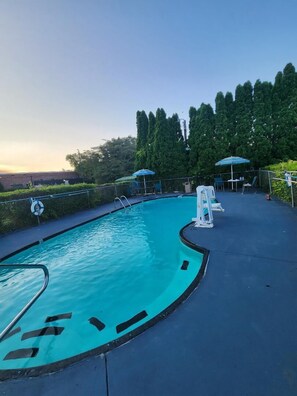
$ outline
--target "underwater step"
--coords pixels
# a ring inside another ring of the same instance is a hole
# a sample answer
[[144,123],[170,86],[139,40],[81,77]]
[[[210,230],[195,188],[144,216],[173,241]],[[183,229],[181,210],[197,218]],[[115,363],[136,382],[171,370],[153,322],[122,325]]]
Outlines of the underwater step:
[[184,260],[182,266],[181,265],[181,270],[187,270],[189,265],[189,261],[188,260]]
[[139,321],[143,319],[148,315],[146,311],[142,310],[144,311],[142,311],[134,316],[128,320],[116,326],[116,329],[117,333],[124,331],[126,329]]
[[72,313],[62,313],[64,314],[60,314],[52,316],[48,316],[45,321],[45,323],[56,321],[62,319],[71,319],[72,315]]
[[39,348],[23,348],[25,349],[20,349],[9,352],[4,358],[3,360],[21,359],[24,358],[31,358],[36,356],[39,350]]
[[52,327],[47,327],[24,333],[22,336],[21,340],[25,340],[30,338],[42,336],[55,335],[55,336],[59,335],[63,332],[64,328],[65,327],[58,327],[54,326]]
[[99,331],[101,331],[105,328],[105,324],[95,317],[91,317],[89,320],[90,324],[94,325]]

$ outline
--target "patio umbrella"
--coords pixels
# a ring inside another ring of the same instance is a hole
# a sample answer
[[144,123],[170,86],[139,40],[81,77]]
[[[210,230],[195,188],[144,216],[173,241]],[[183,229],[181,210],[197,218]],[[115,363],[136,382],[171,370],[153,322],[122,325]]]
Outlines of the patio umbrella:
[[136,178],[136,176],[130,175],[131,176],[126,176],[119,178],[114,181],[117,183],[123,183],[135,180]]
[[145,195],[146,193],[146,183],[145,176],[148,175],[154,175],[155,173],[155,172],[148,169],[143,169],[139,170],[133,173],[133,176],[143,176],[144,178],[144,185]]
[[[216,163],[215,166],[218,166],[231,165],[231,180],[233,180],[233,165],[246,163],[250,163],[250,160],[240,157],[230,156],[232,157],[228,157],[221,160]],[[232,190],[233,188],[233,181],[232,183]]]

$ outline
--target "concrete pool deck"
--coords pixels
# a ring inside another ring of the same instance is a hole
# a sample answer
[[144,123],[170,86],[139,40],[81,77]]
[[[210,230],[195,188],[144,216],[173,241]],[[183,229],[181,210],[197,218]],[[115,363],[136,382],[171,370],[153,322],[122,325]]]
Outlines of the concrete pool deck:
[[[214,213],[215,228],[211,229],[199,229],[189,226],[185,231],[185,235],[190,241],[210,250],[208,267],[204,278],[189,298],[170,315],[131,341],[101,356],[91,357],[55,373],[38,377],[5,381],[0,384],[0,395],[45,396],[57,395],[160,396],[234,396],[292,396],[297,394],[297,215],[296,210],[277,201],[266,201],[263,194],[220,192],[217,196],[225,209],[224,213]],[[80,223],[110,211],[110,204],[95,210],[88,211],[27,230],[20,231],[0,238],[0,258],[27,244]]]

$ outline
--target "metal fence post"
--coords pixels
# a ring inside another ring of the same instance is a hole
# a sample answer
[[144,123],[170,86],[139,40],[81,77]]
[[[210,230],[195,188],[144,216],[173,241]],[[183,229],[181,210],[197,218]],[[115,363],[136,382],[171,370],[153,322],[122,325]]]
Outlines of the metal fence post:
[[270,196],[272,193],[272,188],[270,176],[270,171],[266,171],[268,172],[268,176],[269,186]]
[[90,201],[89,194],[89,190],[86,190],[88,203],[88,207],[90,208]]
[[293,183],[291,183],[291,202],[293,209],[294,207],[294,196],[293,187]]

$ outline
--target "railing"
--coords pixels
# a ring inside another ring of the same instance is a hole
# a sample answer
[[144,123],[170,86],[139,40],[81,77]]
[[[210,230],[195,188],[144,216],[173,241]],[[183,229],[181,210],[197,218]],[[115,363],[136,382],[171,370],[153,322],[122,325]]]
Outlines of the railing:
[[49,280],[49,274],[48,270],[46,266],[42,264],[0,264],[0,269],[2,268],[17,269],[21,268],[24,269],[42,269],[44,273],[44,282],[41,288],[34,296],[16,316],[12,320],[0,334],[0,342],[2,341],[5,336],[15,325],[23,316],[45,290],[48,284]]
[[131,204],[125,195],[123,195],[119,198],[126,200],[125,201],[131,208]]
[[[124,209],[126,209],[128,205],[130,208],[131,206],[131,204],[125,195],[120,196],[122,197],[115,197],[114,202],[114,207],[116,207],[116,201],[119,201]],[[127,206],[124,203],[123,200],[126,202]]]
[[126,208],[120,197],[115,197],[114,202],[114,207],[116,207],[116,201],[119,201],[123,207],[124,208]]
[[[279,177],[283,173],[279,171],[277,172],[266,170],[259,170],[259,175],[260,187],[271,195],[273,195],[286,202],[290,203],[292,207],[295,207],[297,202],[297,181],[293,180],[297,177],[293,176],[289,184],[287,178]],[[290,171],[291,174],[296,173]]]

